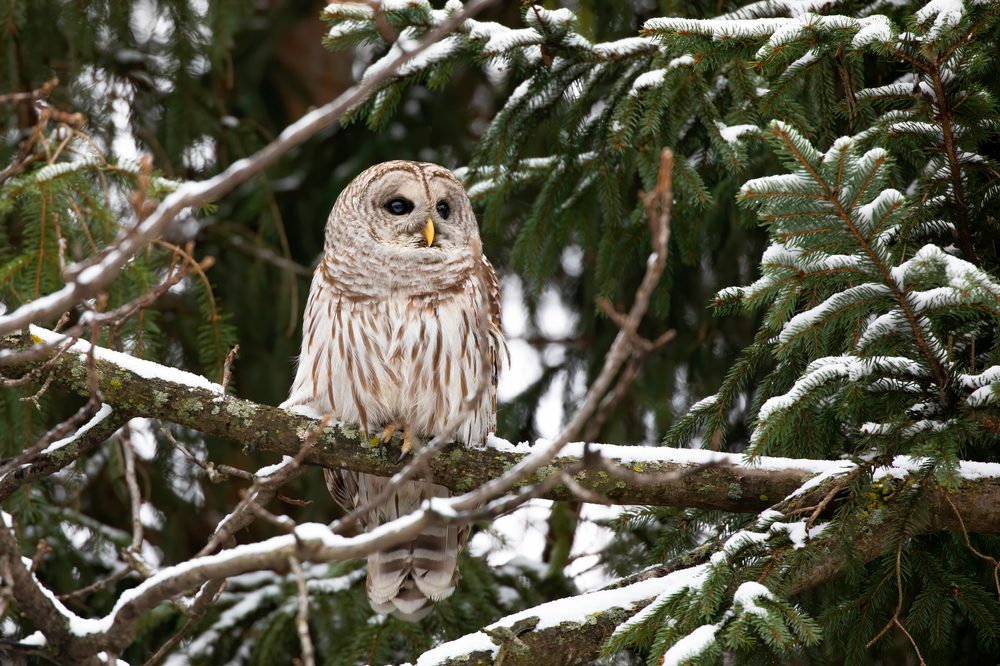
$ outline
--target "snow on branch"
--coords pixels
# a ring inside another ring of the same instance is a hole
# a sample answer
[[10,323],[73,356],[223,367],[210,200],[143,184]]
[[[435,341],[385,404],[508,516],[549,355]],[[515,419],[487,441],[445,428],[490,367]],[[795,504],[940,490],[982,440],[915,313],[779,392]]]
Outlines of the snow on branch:
[[[693,507],[746,512],[760,511],[799,488],[809,478],[844,468],[845,462],[758,456],[751,461],[739,455],[705,450],[587,444],[588,450],[601,456],[602,466],[582,471],[573,479],[584,488],[602,494],[614,503]],[[318,423],[308,416],[222,394],[220,386],[193,374],[97,347],[96,352],[99,387],[117,425],[128,418],[143,417],[163,419],[261,451],[292,456],[299,452],[305,434]],[[491,435],[484,449],[469,449],[451,444],[428,463],[435,482],[459,492],[469,491],[499,477],[536,451],[551,446],[549,441],[514,444]],[[403,468],[392,462],[393,456],[381,457],[355,428],[335,422],[324,429],[305,459],[306,463],[391,477]],[[54,366],[55,381],[83,395],[90,395],[84,368],[89,344],[80,340]],[[63,459],[62,448],[41,455],[34,463],[22,468],[16,483],[12,474],[0,480],[0,497],[6,497],[22,484],[55,471]],[[919,373],[920,366],[905,358],[855,360],[843,371],[858,380],[880,368],[903,375]],[[532,485],[579,462],[585,455],[584,443],[568,443],[550,465],[527,478],[521,485]],[[968,463],[967,478],[1000,477],[1000,464]],[[695,476],[649,485],[643,482],[643,475],[651,477],[709,466]],[[7,337],[0,342],[0,348],[16,350],[31,345],[32,338]],[[558,500],[573,499],[567,487],[557,486],[543,496]],[[887,473],[898,475],[918,464],[900,458]],[[32,335],[41,340],[55,340],[61,336],[32,326]],[[980,382],[986,388],[1000,379],[1000,371],[990,369]],[[31,368],[12,365],[4,373],[14,376]],[[628,475],[627,481],[607,474],[609,469]],[[830,365],[816,362],[814,372]],[[765,407],[770,414],[778,405]],[[970,389],[977,385],[970,377]]]
[[[894,547],[895,532],[892,522],[873,521],[871,527],[850,540],[842,538],[830,523],[813,524],[811,519],[792,517],[813,509],[813,504],[838,491],[855,470],[849,462],[820,476],[723,542],[706,545],[593,592],[551,602],[504,617],[478,632],[443,644],[421,655],[414,666],[470,666],[502,660],[506,666],[567,666],[593,660],[633,642],[636,634],[652,617],[671,606],[690,607],[690,625],[677,622],[702,640],[696,645],[692,642],[677,642],[670,650],[690,651],[689,658],[717,646],[723,635],[744,621],[765,628],[769,621],[798,621],[784,626],[796,640],[814,641],[818,633],[815,624],[798,614],[786,597],[820,586],[842,574],[849,560],[870,562]],[[779,564],[772,569],[771,580],[782,574],[789,585],[781,595],[755,581],[737,582],[730,608],[717,623],[703,625],[692,595],[700,594],[713,576],[726,575],[727,561],[752,556],[780,558],[783,551],[807,548],[819,554],[794,565]],[[928,494],[932,521],[921,529],[924,534],[942,530],[985,529],[993,533],[1000,529],[1000,508],[988,506],[1000,493],[998,480],[981,478],[978,492],[952,500],[932,488]],[[919,476],[920,468],[913,461],[896,461],[902,468],[876,473],[891,500],[903,498],[914,477],[898,477],[904,467]],[[964,501],[975,503],[984,513],[976,528],[970,527]],[[970,476],[977,475],[978,465],[969,464]]]

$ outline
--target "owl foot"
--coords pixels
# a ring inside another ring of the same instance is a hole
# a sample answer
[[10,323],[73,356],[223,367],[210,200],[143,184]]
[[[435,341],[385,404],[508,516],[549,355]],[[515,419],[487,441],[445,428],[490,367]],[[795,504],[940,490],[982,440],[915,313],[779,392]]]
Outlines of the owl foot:
[[393,422],[386,426],[378,440],[379,453],[384,459],[386,450],[385,445],[389,442],[398,430],[403,427],[402,423]]
[[397,461],[397,465],[406,457],[412,448],[416,439],[409,427],[406,427],[403,432],[403,443],[401,449],[401,454]]

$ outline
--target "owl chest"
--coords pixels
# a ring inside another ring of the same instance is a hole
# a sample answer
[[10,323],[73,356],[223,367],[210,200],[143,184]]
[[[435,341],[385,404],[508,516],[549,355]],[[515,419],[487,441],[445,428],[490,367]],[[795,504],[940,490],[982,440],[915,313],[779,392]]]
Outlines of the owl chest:
[[475,318],[467,299],[453,298],[427,304],[405,299],[361,303],[341,301],[327,303],[321,325],[325,330],[311,331],[312,356],[318,367],[326,366],[329,382],[325,388],[331,410],[340,418],[376,426],[385,422],[403,418],[428,428],[452,412],[478,379],[479,359]]

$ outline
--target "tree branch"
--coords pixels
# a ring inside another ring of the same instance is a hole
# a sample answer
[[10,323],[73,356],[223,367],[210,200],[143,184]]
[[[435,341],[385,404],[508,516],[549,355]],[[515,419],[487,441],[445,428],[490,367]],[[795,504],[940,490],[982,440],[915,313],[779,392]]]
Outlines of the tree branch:
[[[570,666],[595,660],[602,655],[602,647],[617,627],[650,604],[666,586],[656,584],[656,580],[708,562],[724,545],[717,543],[707,544],[663,564],[615,582],[598,591],[547,603],[504,618],[476,633],[439,646],[421,656],[421,665],[474,666],[491,663],[503,651],[503,666]],[[794,595],[819,586],[841,575],[849,558],[867,563],[894,549],[898,540],[898,525],[888,521],[863,530],[851,541],[835,533],[815,539],[809,546],[821,554],[793,573],[788,593]],[[955,502],[934,483],[924,490],[932,519],[918,534],[962,529],[962,520],[956,516],[965,501],[972,501],[981,513],[980,531],[1000,533],[1000,479],[978,479],[955,495]],[[824,497],[842,481],[842,476],[832,476],[803,495],[782,503],[787,515],[798,504]],[[910,480],[885,477],[897,493],[903,491]],[[506,645],[515,634],[517,646],[512,649]],[[506,635],[508,640],[500,641],[496,637]],[[523,626],[533,627],[525,631],[518,631]]]
[[[770,506],[799,487],[804,480],[825,469],[828,464],[810,465],[808,461],[762,459],[760,468],[745,467],[736,456],[705,451],[604,446],[598,448],[612,469],[586,468],[573,479],[583,488],[599,493],[617,504],[669,505],[754,513]],[[116,428],[125,420],[138,416],[162,419],[241,444],[246,449],[294,456],[301,451],[304,436],[318,425],[316,420],[293,412],[221,394],[221,387],[200,377],[100,348],[96,349],[98,383],[106,403],[113,406]],[[427,464],[434,482],[458,492],[467,492],[503,475],[530,455],[499,441],[500,448],[468,449],[456,444],[449,444]],[[404,467],[392,462],[393,456],[381,457],[357,429],[340,423],[325,428],[303,460],[308,464],[391,477]],[[7,498],[19,486],[63,468],[102,440],[87,439],[87,445],[49,455],[40,455],[35,462],[0,480],[0,500]],[[53,366],[54,381],[86,397],[90,394],[85,371],[87,343],[80,341]],[[562,472],[581,459],[582,449],[561,455],[520,483],[519,487],[536,484],[549,475]],[[717,460],[721,463],[692,477],[651,485],[635,483],[637,474],[676,474]],[[21,350],[36,342],[30,336],[10,336],[0,340],[0,349]],[[560,484],[543,496],[555,500],[576,499],[570,489]],[[5,367],[4,374],[15,377],[31,371],[32,364]],[[58,336],[42,329],[31,328],[35,338]],[[115,431],[101,428],[105,438]]]

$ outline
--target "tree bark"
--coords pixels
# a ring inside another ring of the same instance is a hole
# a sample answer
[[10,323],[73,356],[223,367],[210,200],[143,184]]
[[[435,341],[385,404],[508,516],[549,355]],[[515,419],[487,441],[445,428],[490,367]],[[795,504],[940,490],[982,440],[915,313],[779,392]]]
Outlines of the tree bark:
[[[300,451],[305,433],[316,426],[316,420],[289,411],[174,382],[158,377],[145,378],[112,360],[113,355],[102,349],[97,362],[98,383],[105,402],[113,407],[116,422],[142,416],[160,419],[241,444],[243,448],[293,456]],[[757,469],[726,463],[683,478],[652,485],[627,483],[598,468],[586,469],[574,478],[581,486],[605,496],[613,503],[701,508],[738,512],[760,512],[791,493],[816,472],[793,468],[778,470]],[[451,443],[430,462],[430,477],[455,492],[469,492],[516,466],[528,453],[505,451],[494,448],[470,449]],[[308,464],[384,476],[396,474],[405,465],[393,463],[397,456],[391,453],[383,457],[356,428],[341,424],[327,427],[305,459]],[[67,465],[87,449],[82,443],[74,443],[54,453],[39,456],[35,462],[0,480],[0,501],[21,486]],[[79,348],[67,351],[51,370],[55,382],[83,396],[90,396],[85,355]],[[611,458],[611,463],[627,472],[653,474],[684,473],[704,463],[653,462]],[[533,485],[579,461],[576,456],[561,456],[520,485]],[[29,335],[0,338],[0,350],[23,351],[35,343]],[[52,356],[25,364],[5,366],[2,371],[6,377],[20,377]],[[563,484],[544,495],[551,500],[578,500]]]

